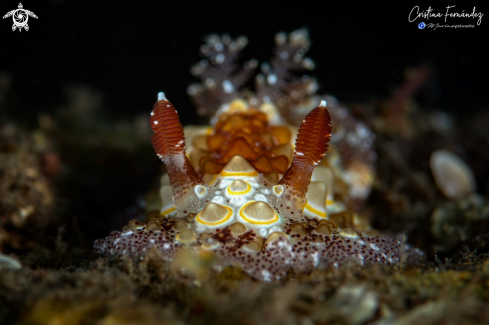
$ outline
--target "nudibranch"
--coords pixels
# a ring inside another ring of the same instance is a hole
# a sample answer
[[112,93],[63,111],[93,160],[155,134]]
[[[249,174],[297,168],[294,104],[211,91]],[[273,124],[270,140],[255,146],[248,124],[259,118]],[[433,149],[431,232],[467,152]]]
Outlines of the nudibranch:
[[[211,63],[199,63],[192,71],[204,80],[203,84],[193,85],[189,90],[201,113],[212,115],[213,127],[182,127],[175,106],[161,92],[151,113],[152,143],[157,155],[166,165],[167,173],[162,177],[158,200],[148,203],[147,220],[133,220],[121,231],[114,231],[106,238],[95,241],[95,248],[98,253],[113,256],[142,256],[150,249],[156,250],[164,260],[172,261],[184,250],[207,251],[218,256],[214,265],[217,270],[227,266],[236,266],[258,279],[268,281],[281,279],[292,269],[296,272],[305,272],[317,267],[340,266],[348,264],[368,265],[398,263],[401,258],[401,243],[395,239],[379,238],[365,219],[355,212],[355,205],[368,195],[373,176],[372,132],[364,125],[353,119],[333,97],[316,100],[314,81],[306,76],[297,81],[285,71],[292,66],[313,67],[312,60],[303,57],[308,45],[307,31],[299,30],[288,35],[278,34],[276,56],[271,65],[262,67],[263,74],[257,76],[256,94],[238,92],[245,75],[256,66],[256,62],[247,62],[241,73],[230,67],[237,53],[246,43],[243,39],[233,40],[212,35],[201,50]],[[295,111],[287,117],[292,124],[300,111],[308,111],[298,129],[284,123],[284,115],[292,107]],[[218,73],[219,69],[232,69],[234,73]]]

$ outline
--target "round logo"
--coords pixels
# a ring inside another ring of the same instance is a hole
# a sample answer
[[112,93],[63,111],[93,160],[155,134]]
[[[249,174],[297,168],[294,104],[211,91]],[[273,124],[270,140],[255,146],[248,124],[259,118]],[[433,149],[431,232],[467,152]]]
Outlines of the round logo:
[[422,22],[418,24],[418,28],[420,29],[424,29],[426,25],[424,24],[426,23]]
[[21,26],[25,26],[27,22],[28,18],[28,16],[25,10],[19,9],[13,14],[13,19],[15,24],[19,27]]
[[27,32],[29,29],[29,27],[27,23],[28,21],[29,16],[37,19],[38,17],[31,11],[23,9],[23,5],[19,2],[18,8],[10,11],[2,17],[3,19],[12,16],[13,20],[12,31],[19,30],[19,33],[24,28]]

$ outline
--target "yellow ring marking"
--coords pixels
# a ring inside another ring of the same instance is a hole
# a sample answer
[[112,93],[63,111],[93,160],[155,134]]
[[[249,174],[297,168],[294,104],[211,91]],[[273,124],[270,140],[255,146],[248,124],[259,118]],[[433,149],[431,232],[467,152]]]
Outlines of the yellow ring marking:
[[275,218],[270,221],[266,222],[260,222],[250,219],[244,215],[243,210],[247,205],[253,203],[257,201],[250,201],[243,205],[239,212],[240,216],[246,221],[252,224],[261,225],[268,225],[276,222],[280,219],[279,218],[278,214],[274,211],[275,215]]
[[326,205],[333,205],[334,204],[334,200],[326,200]]
[[229,220],[233,213],[233,211],[230,207],[222,205],[220,205],[228,210],[228,214],[220,221],[216,222],[213,223],[204,221],[200,218],[201,216],[202,211],[198,213],[198,214],[196,217],[197,222],[201,223],[202,224],[210,226],[214,226],[222,224]]
[[275,185],[274,187],[273,185],[273,190],[275,194],[280,195],[284,192],[284,189],[282,185]]
[[220,174],[223,177],[253,177],[258,176],[258,174],[256,170],[255,171],[249,172],[231,172],[221,171]]
[[169,214],[177,210],[176,209],[173,205],[172,207],[168,209],[161,212],[160,213],[161,216],[164,216]]
[[212,179],[209,183],[209,185],[214,185],[217,179],[218,174],[215,174]]
[[246,182],[245,183],[247,184],[247,188],[245,190],[241,191],[231,191],[230,187],[232,186],[230,184],[227,188],[227,192],[231,195],[241,195],[249,193],[251,190],[252,189],[250,184]]
[[305,205],[305,209],[306,209],[315,214],[323,218],[327,218],[327,213],[314,208],[308,203]]

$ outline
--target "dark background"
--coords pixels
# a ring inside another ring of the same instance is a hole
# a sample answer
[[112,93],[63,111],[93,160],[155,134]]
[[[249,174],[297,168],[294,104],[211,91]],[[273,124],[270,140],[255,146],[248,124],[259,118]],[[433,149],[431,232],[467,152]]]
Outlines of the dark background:
[[[371,3],[334,5],[324,1],[316,5],[301,1],[286,3],[281,1],[261,3],[244,2],[177,4],[173,1],[161,1],[156,4],[146,4],[141,2],[73,1],[23,1],[24,8],[33,11],[40,19],[29,18],[30,31],[11,32],[12,18],[0,20],[0,71],[8,72],[12,77],[13,96],[10,100],[9,111],[0,113],[0,118],[21,118],[35,121],[39,111],[51,112],[64,101],[63,88],[69,85],[88,85],[105,95],[104,110],[108,115],[130,117],[150,110],[156,99],[156,93],[163,90],[179,110],[183,124],[197,121],[186,92],[187,86],[194,80],[188,69],[200,59],[198,49],[205,34],[230,32],[231,36],[248,35],[249,44],[244,54],[246,59],[256,58],[262,61],[271,57],[275,34],[280,31],[290,31],[303,27],[309,28],[312,44],[309,55],[316,63],[315,75],[320,83],[319,93],[332,93],[344,102],[363,101],[373,97],[385,97],[395,85],[402,82],[405,68],[423,63],[430,64],[434,72],[429,95],[420,98],[421,103],[428,107],[446,110],[458,116],[486,108],[488,101],[488,35],[486,31],[449,32],[420,30],[407,22],[408,13],[413,5],[381,4]],[[18,7],[18,0],[5,0],[0,6],[2,16],[7,12]],[[486,16],[481,23],[486,24]]]

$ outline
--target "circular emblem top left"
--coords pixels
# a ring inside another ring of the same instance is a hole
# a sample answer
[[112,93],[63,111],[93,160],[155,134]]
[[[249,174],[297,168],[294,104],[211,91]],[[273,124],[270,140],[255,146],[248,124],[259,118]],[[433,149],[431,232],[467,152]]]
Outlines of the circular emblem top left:
[[27,32],[29,29],[29,27],[27,23],[28,21],[29,16],[37,19],[39,17],[36,15],[31,11],[24,9],[22,3],[19,3],[18,8],[10,11],[6,14],[3,17],[3,19],[7,18],[11,16],[12,16],[13,20],[12,31],[19,30],[19,32],[24,28]]

